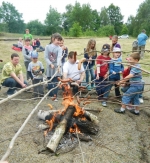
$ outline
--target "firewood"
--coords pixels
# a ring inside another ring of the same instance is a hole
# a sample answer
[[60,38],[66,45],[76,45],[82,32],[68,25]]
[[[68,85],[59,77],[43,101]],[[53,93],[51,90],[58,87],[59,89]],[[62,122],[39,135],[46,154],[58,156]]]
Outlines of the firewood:
[[87,111],[86,110],[84,114],[86,118],[96,124],[100,123],[99,122],[97,116],[96,116],[93,114]]
[[55,129],[55,131],[52,137],[47,145],[47,147],[51,152],[55,152],[58,146],[60,141],[62,138],[64,134],[67,130],[67,128],[70,128],[70,124],[71,126],[70,122],[75,111],[75,107],[70,105],[70,107],[69,105],[63,117],[63,120],[61,121],[60,122]]

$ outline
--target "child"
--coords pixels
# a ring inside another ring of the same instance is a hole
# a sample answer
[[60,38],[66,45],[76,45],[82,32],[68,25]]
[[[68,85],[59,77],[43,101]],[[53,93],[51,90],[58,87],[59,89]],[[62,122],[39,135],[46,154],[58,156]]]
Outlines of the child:
[[138,50],[138,41],[136,39],[132,44],[132,52],[134,52]]
[[[42,62],[38,61],[38,53],[35,51],[31,53],[32,60],[33,61],[29,63],[28,69],[28,73],[29,75],[32,80],[32,84],[36,84],[43,81],[43,77],[42,75],[44,72],[44,68]],[[34,87],[34,92],[33,96],[36,97],[43,97],[44,93],[43,86],[41,85]]]
[[[131,66],[128,66],[122,73],[123,78],[124,78],[130,74]],[[129,87],[129,84],[125,84],[123,88],[121,89],[123,93],[124,92],[125,93]],[[141,92],[140,94],[139,96],[139,100],[141,104],[144,103],[143,97]],[[143,87],[142,91],[144,91],[144,84]],[[129,58],[125,59],[128,60],[130,62]],[[142,82],[144,83],[143,79]]]
[[[106,98],[108,97],[108,93],[105,92],[107,92],[109,87],[107,87],[108,83],[104,82],[109,80],[107,80],[108,74],[108,63],[103,60],[108,60],[108,61],[112,59],[109,57],[110,51],[110,45],[108,44],[104,44],[102,48],[101,55],[100,54],[97,58],[97,62],[96,67],[97,65],[96,76],[96,89],[98,96],[99,101],[102,98]],[[103,107],[107,106],[106,102],[104,101],[102,101],[102,106],[105,106]]]
[[24,58],[24,62],[27,74],[27,79],[28,81],[30,77],[29,76],[27,70],[28,72],[28,66],[31,61],[31,54],[33,51],[33,49],[31,45],[30,44],[30,39],[28,38],[25,39],[25,44],[22,49],[23,56]]
[[[46,46],[45,49],[45,60],[47,65],[46,70],[46,75],[49,81],[49,79],[54,75],[58,68],[58,66],[61,66],[62,50],[63,49],[59,46],[60,44],[61,39],[62,41],[62,36],[60,34],[56,33],[54,35],[53,33],[52,43]],[[48,88],[49,90],[57,86],[58,79],[57,78],[57,77],[62,75],[61,72],[58,72],[52,80],[51,83],[48,84]],[[57,99],[58,88],[54,89],[54,90],[50,92],[49,96],[54,97],[55,97],[55,101],[59,101]]]
[[18,43],[19,44],[17,44],[20,49],[22,49],[23,45],[23,41],[22,38],[19,38]]
[[[132,100],[133,102],[133,104],[136,105],[135,110],[130,110],[131,113],[137,115],[139,115],[139,109],[138,105],[140,104],[139,99],[139,95],[140,93],[138,92],[142,92],[143,87],[142,80],[141,70],[140,69],[139,70],[140,66],[138,63],[140,59],[139,53],[133,53],[130,55],[130,59],[131,65],[135,66],[133,67],[131,66],[130,74],[127,76],[122,80],[118,83],[119,85],[129,80],[130,82],[130,84],[128,90],[123,94],[122,101],[122,105],[120,109],[115,109],[114,111],[117,113],[124,114],[125,112],[126,105],[129,105]],[[135,83],[138,82],[137,84]]]
[[112,43],[111,50],[112,52],[114,48],[120,48],[121,50],[121,47],[119,43],[118,42],[118,36],[116,35],[115,34],[112,38]]
[[[110,74],[109,80],[113,82],[119,81],[120,79],[120,72],[121,74],[124,69],[123,65],[118,62],[122,62],[121,58],[120,57],[121,53],[121,49],[119,48],[114,48],[113,51],[113,58],[110,60],[112,61],[109,65],[109,76]],[[121,96],[120,91],[118,85],[115,84],[115,93],[116,97],[117,97]],[[113,85],[112,83],[110,86],[110,90]]]
[[[88,42],[86,49],[84,49],[84,58],[88,59],[88,61],[86,61],[83,63],[86,75],[86,83],[90,84],[89,83],[89,71],[91,76],[91,81],[95,79],[94,68],[95,62],[96,61],[91,59],[96,59],[97,55],[96,51],[95,53],[96,49],[96,41],[94,39],[90,39]],[[94,83],[92,83],[88,86],[88,90],[90,90],[94,88]]]
[[65,59],[68,55],[68,49],[64,44],[64,40],[63,38],[60,42],[60,46],[62,49],[62,57],[63,55],[62,62],[62,68],[65,62]]

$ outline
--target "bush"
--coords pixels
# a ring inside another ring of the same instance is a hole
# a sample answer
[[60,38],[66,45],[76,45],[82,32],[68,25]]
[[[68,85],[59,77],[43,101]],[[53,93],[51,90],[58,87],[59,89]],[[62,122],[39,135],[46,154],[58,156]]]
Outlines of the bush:
[[102,37],[113,35],[115,34],[114,26],[112,26],[106,25],[108,26],[103,26],[103,27],[98,29],[97,34],[97,36]]
[[72,28],[69,29],[69,36],[74,37],[78,37],[82,36],[82,27],[78,24],[80,23],[75,22],[72,27]]
[[96,32],[91,30],[88,30],[88,29],[82,34],[85,36],[96,36]]

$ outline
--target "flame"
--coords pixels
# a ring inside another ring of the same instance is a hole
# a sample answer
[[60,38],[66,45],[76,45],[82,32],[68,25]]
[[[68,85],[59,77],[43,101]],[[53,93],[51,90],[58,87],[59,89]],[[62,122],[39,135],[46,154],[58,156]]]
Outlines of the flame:
[[51,120],[46,120],[46,123],[50,126],[49,131],[51,131],[53,127],[53,125],[55,121],[55,119],[56,113],[55,113],[52,118]]
[[[63,87],[64,91],[63,92],[63,99],[62,104],[64,107],[64,109],[60,111],[60,110],[53,115],[53,116],[50,120],[46,120],[46,122],[50,127],[48,131],[45,131],[44,135],[46,136],[47,132],[52,130],[53,128],[54,122],[56,122],[56,116],[59,114],[64,115],[69,105],[71,105],[75,107],[75,111],[73,115],[75,117],[80,117],[82,121],[83,120],[87,120],[86,119],[84,116],[84,111],[85,113],[84,109],[83,109],[78,105],[80,101],[79,100],[75,100],[72,94],[72,90],[70,89],[70,85],[67,83],[63,83],[62,82],[61,87]],[[75,132],[81,133],[80,130],[76,124],[74,124],[72,128],[71,128],[68,130],[72,133],[76,133]],[[51,104],[48,104],[51,110],[53,108]],[[88,102],[85,101],[85,104],[91,103],[89,102],[91,101],[86,101]],[[88,98],[86,99],[88,100]],[[55,96],[54,97],[55,99]]]
[[81,132],[77,125],[74,123],[73,128],[72,126],[69,130],[70,133],[81,133]]

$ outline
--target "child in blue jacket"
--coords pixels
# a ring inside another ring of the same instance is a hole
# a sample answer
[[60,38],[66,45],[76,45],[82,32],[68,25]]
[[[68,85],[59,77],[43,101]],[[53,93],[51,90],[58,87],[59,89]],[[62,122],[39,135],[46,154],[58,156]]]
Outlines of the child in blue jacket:
[[120,57],[121,53],[121,49],[119,48],[114,48],[113,51],[113,58],[110,60],[112,61],[109,65],[109,76],[110,74],[109,79],[109,81],[114,82],[114,83],[110,84],[110,88],[109,88],[111,91],[112,86],[115,85],[115,94],[118,98],[121,94],[120,93],[119,87],[118,89],[118,85],[116,85],[115,82],[120,80],[120,74],[123,72],[124,68],[122,64],[119,62],[122,62],[122,59]]

